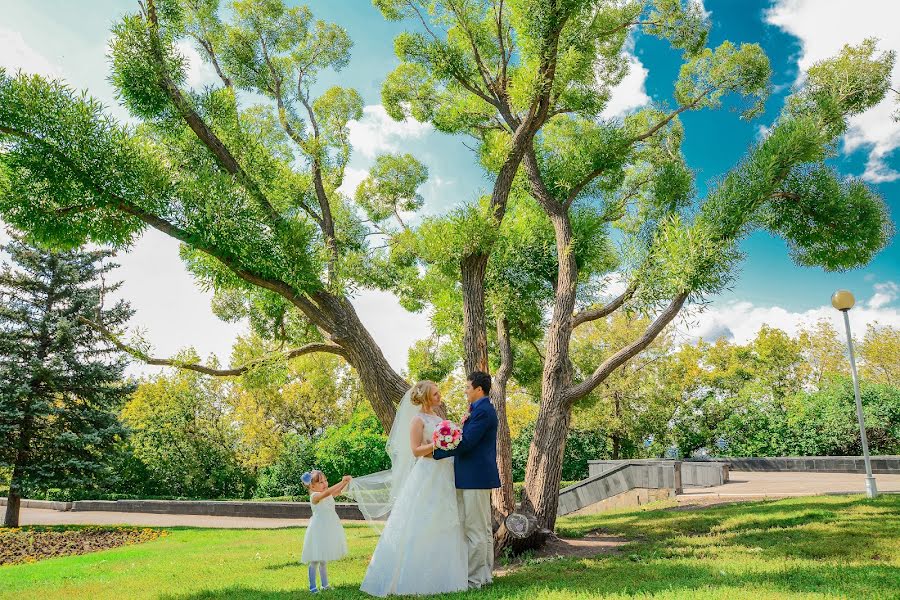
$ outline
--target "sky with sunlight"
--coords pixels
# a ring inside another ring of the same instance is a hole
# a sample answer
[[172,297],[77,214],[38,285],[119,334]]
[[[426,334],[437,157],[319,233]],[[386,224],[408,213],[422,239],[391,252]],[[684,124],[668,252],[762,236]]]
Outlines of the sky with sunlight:
[[[763,137],[807,67],[838,52],[842,45],[877,36],[880,50],[900,51],[900,2],[893,0],[702,0],[712,22],[710,45],[725,41],[759,43],[767,53],[773,68],[773,92],[761,117],[746,123],[730,110],[693,112],[682,115],[686,131],[684,149],[689,164],[695,169],[700,193],[740,159],[750,145]],[[837,287],[853,290],[859,306],[850,314],[860,334],[865,323],[877,322],[900,327],[900,243],[896,239],[867,266],[844,274],[794,266],[781,239],[759,232],[742,243],[746,258],[731,290],[713,299],[708,308],[678,322],[677,333],[686,342],[725,336],[741,343],[753,337],[763,322],[792,332],[823,317],[840,324],[828,298]],[[426,214],[438,214],[470,201],[491,187],[463,138],[441,134],[425,123],[392,121],[381,106],[380,85],[397,63],[391,42],[404,25],[385,21],[369,0],[307,0],[316,18],[341,24],[355,42],[350,63],[342,72],[322,74],[319,86],[339,84],[359,89],[366,105],[362,121],[350,123],[353,153],[343,189],[352,194],[379,152],[412,152],[429,167],[429,179],[422,189]],[[136,10],[137,0],[0,0],[0,67],[61,78],[101,100],[120,120],[130,120],[109,83],[106,53],[110,28],[123,14]],[[118,256],[122,293],[137,310],[131,326],[142,330],[160,357],[192,344],[204,357],[213,352],[226,364],[234,338],[245,331],[245,325],[221,323],[209,310],[210,293],[197,287],[178,259],[176,242],[150,230],[128,251]],[[852,120],[834,164],[845,176],[859,177],[873,185],[889,204],[895,223],[900,221],[900,124],[890,118],[895,105],[888,100]],[[663,42],[637,34],[627,46],[631,71],[616,91],[603,117],[616,118],[656,101],[670,102],[681,58]],[[429,332],[427,314],[407,314],[390,294],[363,291],[354,300],[362,317],[396,369],[405,368],[407,348]],[[199,86],[217,84],[214,72],[188,43],[180,49],[189,60],[189,84]],[[893,88],[900,88],[900,60],[892,76]],[[153,372],[148,366],[135,372]]]

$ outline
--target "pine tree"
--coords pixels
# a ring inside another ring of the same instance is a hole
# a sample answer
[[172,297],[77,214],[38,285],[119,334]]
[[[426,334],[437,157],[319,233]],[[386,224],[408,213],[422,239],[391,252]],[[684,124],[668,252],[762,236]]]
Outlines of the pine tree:
[[103,277],[116,266],[107,260],[111,253],[105,250],[46,251],[16,238],[2,248],[11,258],[12,265],[5,262],[0,273],[0,440],[0,467],[12,470],[4,526],[18,527],[21,497],[50,487],[71,490],[94,485],[103,474],[108,451],[124,432],[116,414],[133,388],[123,377],[126,359],[91,323],[98,320],[114,330],[125,323],[134,311],[121,299],[110,308],[103,308],[104,296],[116,290],[120,284],[107,285]]

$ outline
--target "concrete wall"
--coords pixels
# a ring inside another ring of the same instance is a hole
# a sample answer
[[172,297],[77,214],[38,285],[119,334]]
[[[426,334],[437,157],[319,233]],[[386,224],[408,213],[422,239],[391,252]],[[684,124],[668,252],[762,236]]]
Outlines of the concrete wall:
[[[726,463],[713,461],[692,463],[659,459],[635,459],[633,460],[600,460],[588,461],[590,475],[597,475],[622,464],[645,465],[668,465],[672,467],[680,462],[681,486],[696,486],[705,487],[722,485],[728,481],[728,467]],[[657,486],[647,486],[652,488]]]
[[[771,471],[816,472],[865,473],[864,459],[860,456],[836,457],[769,457],[765,458],[751,457],[717,458],[714,460],[727,463],[731,470],[738,471]],[[873,473],[884,474],[900,474],[900,456],[871,456],[871,461]],[[690,464],[703,464],[707,462],[693,458]]]
[[575,516],[595,514],[612,510],[626,508],[630,508],[675,497],[674,490],[670,489],[656,489],[636,488],[631,490],[593,504],[579,510],[569,513],[569,516]]
[[[22,500],[22,507],[48,509],[63,511],[94,511],[194,515],[306,519],[311,518],[311,509],[308,502],[264,502],[224,501],[190,501],[142,500],[52,502],[32,500]],[[356,504],[340,503],[335,506],[341,519],[356,520],[364,520]],[[0,506],[6,505],[6,498],[0,498]]]
[[671,490],[672,495],[681,489],[680,474],[677,461],[648,462],[642,463],[625,462],[611,466],[579,482],[561,490],[557,512],[559,516],[574,513],[637,488],[646,489],[660,489]]
[[[69,511],[72,507],[72,502],[64,502],[22,499],[20,505],[21,508],[26,508],[47,509],[61,511]],[[0,506],[7,506],[7,497],[0,497]]]

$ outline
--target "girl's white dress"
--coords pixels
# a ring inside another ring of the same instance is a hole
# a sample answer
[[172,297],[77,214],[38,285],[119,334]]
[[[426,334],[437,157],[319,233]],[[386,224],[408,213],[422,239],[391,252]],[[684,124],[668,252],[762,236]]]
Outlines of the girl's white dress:
[[335,509],[335,500],[331,495],[315,503],[311,503],[312,516],[304,539],[301,562],[306,563],[321,561],[327,562],[343,558],[348,552],[345,533]]
[[[462,591],[468,589],[468,550],[459,514],[452,457],[437,461],[431,458],[418,458],[397,497],[367,570],[360,590],[375,596],[410,594],[432,594]],[[433,431],[442,418],[430,415],[420,414],[424,421],[423,443],[430,443]]]

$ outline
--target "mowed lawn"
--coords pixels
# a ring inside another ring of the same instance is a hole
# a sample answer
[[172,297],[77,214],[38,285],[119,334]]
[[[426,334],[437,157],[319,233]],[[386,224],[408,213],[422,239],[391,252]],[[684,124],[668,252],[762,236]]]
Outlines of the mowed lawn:
[[[532,560],[483,591],[443,596],[447,598],[512,599],[627,598],[752,598],[900,598],[900,496],[883,496],[873,502],[860,497],[830,496],[733,505],[691,510],[672,510],[672,505],[560,520],[559,535],[577,537],[596,530],[634,540],[615,555],[603,555],[593,558]],[[298,564],[303,529],[253,530],[220,530],[172,528],[167,536],[142,544],[86,555],[57,558],[30,564],[0,567],[0,598],[178,598],[182,599],[245,598],[287,599],[307,596],[306,568]],[[366,526],[347,526],[350,557],[329,567],[334,590],[322,598],[362,598],[358,588],[377,537]]]

